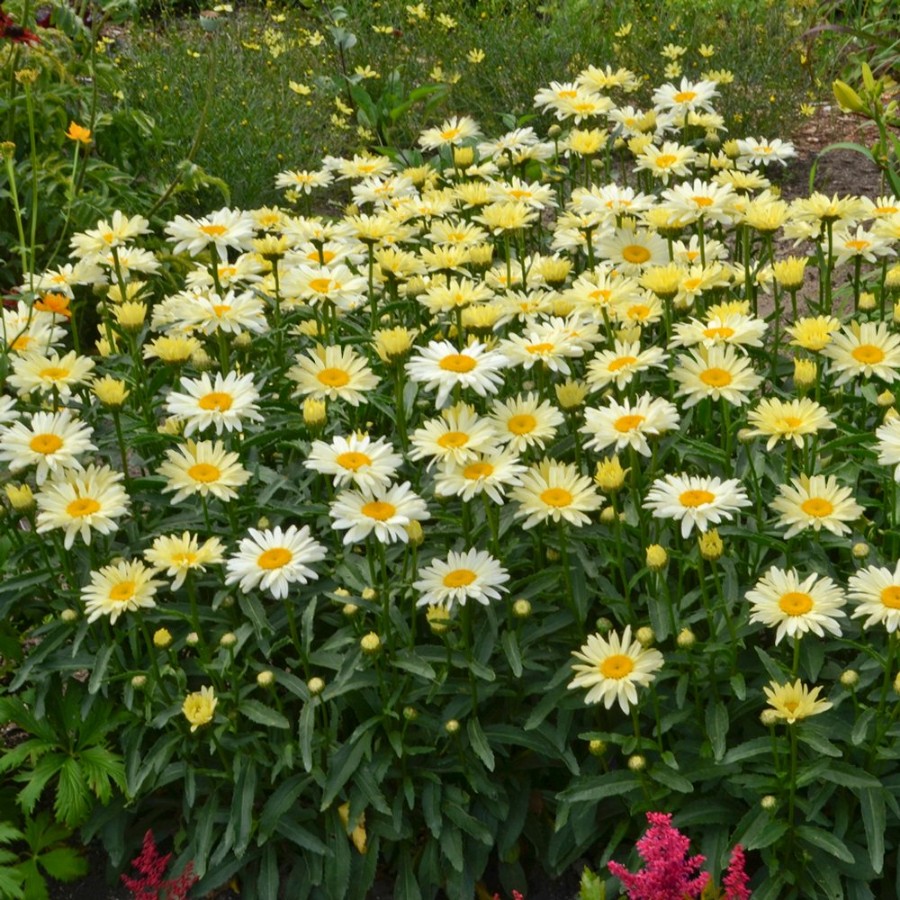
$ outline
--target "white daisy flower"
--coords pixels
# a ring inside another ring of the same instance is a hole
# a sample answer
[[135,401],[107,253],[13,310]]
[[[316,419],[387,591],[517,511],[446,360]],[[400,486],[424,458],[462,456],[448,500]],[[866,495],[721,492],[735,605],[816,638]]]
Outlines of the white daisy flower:
[[413,583],[413,588],[423,593],[416,603],[417,607],[428,606],[439,606],[449,611],[457,605],[464,606],[469,599],[486,606],[492,600],[500,599],[501,593],[508,590],[504,585],[510,577],[505,569],[488,552],[471,549],[462,553],[450,550],[446,560],[435,560],[428,566],[419,570],[419,580]]

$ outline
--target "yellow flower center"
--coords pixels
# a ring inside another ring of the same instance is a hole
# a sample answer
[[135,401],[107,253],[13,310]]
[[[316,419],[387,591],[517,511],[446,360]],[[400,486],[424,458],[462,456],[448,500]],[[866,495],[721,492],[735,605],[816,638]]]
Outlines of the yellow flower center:
[[331,285],[331,278],[320,278],[311,279],[308,286],[312,290],[318,293],[326,294],[329,290]]
[[469,569],[461,568],[447,573],[442,580],[443,586],[451,589],[456,588],[465,587],[473,583],[477,577],[475,572]]
[[188,476],[195,481],[203,483],[211,483],[217,481],[221,476],[221,471],[217,466],[206,463],[198,463],[191,466],[187,471]]
[[134,597],[136,590],[136,585],[134,581],[126,580],[116,584],[109,590],[109,600],[119,603],[123,603],[129,601]]
[[458,431],[450,431],[438,437],[437,441],[438,445],[445,449],[458,449],[463,447],[469,442],[469,437],[467,433]]
[[726,326],[721,326],[719,327],[713,327],[705,329],[703,333],[705,337],[713,339],[719,338],[724,340],[734,335],[734,329]]
[[517,200],[520,200],[527,197],[531,197],[532,195],[530,191],[521,189],[511,189],[507,192],[509,196],[511,196]]
[[466,373],[472,371],[476,366],[476,360],[470,356],[463,354],[451,354],[440,360],[439,367],[444,370],[456,373]]
[[778,604],[780,608],[786,615],[793,616],[799,616],[808,613],[813,607],[813,601],[811,596],[804,592],[787,592],[779,600]]
[[672,154],[660,154],[655,160],[657,167],[665,169],[671,166],[677,161],[677,157]]
[[627,433],[637,428],[645,419],[644,415],[636,414],[629,414],[619,417],[614,423],[614,428],[621,433]]
[[337,464],[343,468],[354,472],[365,466],[371,465],[372,461],[370,457],[364,453],[353,451],[349,451],[339,454],[336,459]]
[[886,608],[893,609],[900,609],[900,586],[890,585],[882,590],[880,597],[882,603]]
[[51,454],[59,450],[63,445],[63,441],[58,435],[51,433],[44,433],[33,436],[28,445],[32,451],[46,455]]
[[693,196],[692,199],[696,206],[701,208],[705,208],[713,205],[714,202],[712,198],[705,196]]
[[833,513],[834,507],[832,503],[826,499],[822,498],[809,498],[802,503],[800,508],[806,515],[817,518],[827,517]]
[[463,470],[463,474],[466,479],[473,480],[489,476],[493,473],[495,468],[492,464],[485,462],[478,462],[467,465]]
[[79,498],[72,501],[67,505],[66,510],[69,515],[74,518],[88,516],[100,510],[101,506],[97,501],[91,498]]
[[641,245],[628,245],[622,249],[622,255],[625,261],[632,264],[642,264],[648,261],[651,257],[650,251],[645,247]]
[[785,416],[781,421],[781,426],[782,430],[789,431],[795,430],[803,424],[800,418],[792,416]]
[[871,245],[871,241],[860,239],[853,239],[846,242],[845,246],[849,249],[858,251],[862,251]]
[[720,388],[729,385],[732,381],[732,376],[727,370],[716,367],[712,367],[700,373],[699,377],[702,382],[707,385],[714,388]]
[[893,206],[878,206],[873,209],[873,213],[880,215],[892,215],[897,212],[900,212],[900,208]]
[[33,336],[25,334],[18,337],[11,342],[10,347],[13,351],[20,352],[26,350],[29,345],[33,342]]
[[230,394],[222,392],[210,392],[198,400],[198,405],[202,410],[224,412],[231,408],[233,401]]
[[560,90],[558,96],[561,98],[569,99],[577,97],[577,91],[573,90]]
[[544,490],[540,495],[541,501],[547,505],[556,508],[562,508],[570,505],[573,500],[573,495],[567,490],[563,488],[555,487]]
[[863,365],[871,365],[881,363],[885,358],[885,354],[881,348],[871,344],[862,344],[851,351],[851,355],[855,360]]
[[702,285],[702,279],[698,278],[689,278],[682,281],[682,286],[685,291],[692,292],[697,290]]
[[460,135],[460,128],[450,128],[446,129],[439,134],[441,138],[446,141],[451,141]]
[[46,380],[53,381],[58,381],[64,379],[70,374],[68,369],[55,366],[51,366],[43,369],[39,372],[39,377]]
[[231,305],[227,304],[213,304],[212,308],[214,313],[219,319],[231,311]]
[[347,372],[342,369],[336,368],[325,368],[318,372],[316,376],[319,382],[329,388],[338,388],[346,386],[350,382],[350,377]]
[[518,435],[525,435],[531,433],[537,425],[537,419],[532,415],[524,413],[512,416],[508,421],[507,426],[508,430],[513,434]]
[[393,504],[383,501],[371,501],[366,503],[360,508],[360,512],[365,516],[378,521],[385,521],[394,516],[396,512],[396,508]]
[[526,350],[532,354],[537,354],[550,353],[554,348],[554,344],[549,342],[542,342],[540,343],[526,345]]
[[634,669],[634,662],[630,656],[623,654],[612,654],[603,660],[599,665],[599,672],[606,678],[616,680],[620,680],[628,676]]
[[716,499],[715,494],[709,491],[701,489],[691,489],[681,493],[678,500],[683,507],[691,508],[695,508],[705,504],[712,503]]
[[607,367],[609,372],[616,372],[633,364],[638,361],[636,357],[625,355],[627,356],[622,356],[615,359],[610,362]]
[[226,233],[228,227],[218,224],[204,224],[206,225],[201,225],[199,230],[210,237],[218,237]]
[[693,91],[681,91],[673,95],[673,100],[677,103],[687,103],[693,100],[697,97],[697,93]]
[[288,564],[293,558],[293,554],[289,549],[282,547],[275,547],[267,550],[260,554],[257,560],[257,564],[260,569],[272,570],[280,568]]
[[641,304],[636,304],[628,308],[627,312],[627,316],[632,319],[642,320],[647,318],[650,314],[651,310],[648,306]]
[[195,552],[188,551],[172,553],[171,559],[171,563],[176,566],[192,567],[198,561],[198,556]]
[[612,294],[612,291],[608,289],[598,289],[589,293],[589,297],[593,300],[601,299],[604,300],[609,300]]

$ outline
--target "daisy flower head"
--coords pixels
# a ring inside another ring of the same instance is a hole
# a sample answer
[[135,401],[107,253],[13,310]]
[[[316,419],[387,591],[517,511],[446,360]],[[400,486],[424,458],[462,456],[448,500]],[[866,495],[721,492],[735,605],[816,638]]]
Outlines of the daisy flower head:
[[617,452],[631,446],[643,456],[651,456],[650,440],[677,428],[680,420],[676,407],[665,399],[644,394],[633,401],[626,399],[623,404],[611,399],[606,406],[599,408],[586,408],[585,413],[585,425],[578,430],[591,437],[584,445],[587,449],[604,450],[612,446]]
[[373,440],[366,434],[356,433],[348,437],[336,436],[329,443],[319,440],[314,441],[304,465],[308,469],[333,476],[333,485],[340,488],[350,483],[361,489],[373,489],[379,485],[386,485],[392,480],[402,462],[402,457],[394,451],[393,444],[382,438]]
[[223,208],[199,219],[189,216],[176,216],[165,228],[165,232],[175,243],[172,252],[176,254],[186,251],[192,256],[196,256],[209,246],[213,246],[222,257],[227,258],[229,248],[240,251],[251,250],[254,233],[254,222],[248,214],[236,209]]
[[316,399],[344,400],[353,407],[357,406],[363,401],[365,393],[374,389],[379,384],[379,378],[370,370],[367,359],[355,353],[351,347],[325,346],[320,344],[314,349],[296,357],[296,364],[287,371],[287,376],[298,384],[295,396],[309,396]]
[[612,235],[597,240],[596,249],[597,255],[612,262],[617,269],[628,275],[639,274],[645,267],[665,265],[669,262],[666,242],[656,233],[645,229],[619,228]]
[[529,371],[538,362],[547,370],[569,376],[571,371],[566,360],[575,357],[581,357],[585,351],[573,340],[570,332],[560,324],[560,319],[554,323],[539,322],[530,327],[524,335],[513,334],[499,342],[498,349],[506,358],[511,366],[520,366]]
[[768,704],[775,712],[776,717],[791,725],[798,721],[826,711],[832,707],[832,702],[817,699],[821,690],[821,686],[810,689],[798,679],[792,683],[780,684],[773,681],[764,689]]
[[[238,334],[247,331],[257,334],[268,332],[268,323],[265,317],[265,305],[263,299],[250,291],[236,292],[230,289],[222,295],[201,290],[181,292],[172,311],[177,324],[187,330],[195,329],[206,335],[221,333]],[[154,311],[154,323],[162,305]]]
[[791,344],[813,352],[818,352],[823,350],[831,343],[833,334],[840,328],[840,322],[835,316],[821,315],[813,317],[802,317],[785,329],[792,337]]
[[888,383],[892,383],[900,376],[900,336],[891,332],[885,322],[868,322],[860,323],[855,321],[842,328],[840,333],[834,336],[830,344],[823,349],[823,354],[831,360],[830,370],[837,374],[834,386],[839,386],[858,376],[869,378],[875,376]]
[[493,443],[496,436],[493,422],[478,415],[473,407],[463,402],[443,411],[441,415],[427,422],[421,427],[416,429],[411,437],[412,449],[409,456],[411,460],[429,459],[428,469],[436,462],[463,465],[474,459],[478,452],[488,449]]
[[855,260],[863,260],[869,263],[876,263],[879,257],[895,256],[896,252],[886,238],[868,231],[862,226],[857,226],[855,231],[850,228],[842,229],[834,233],[833,237],[834,267],[838,267]]
[[862,627],[867,629],[876,624],[883,625],[888,633],[893,633],[900,629],[900,561],[892,571],[886,567],[870,566],[860,570],[850,577],[848,584],[848,596],[855,605],[852,618],[868,617]]
[[224,376],[217,372],[213,380],[206,372],[197,379],[181,378],[183,393],[173,391],[167,396],[166,407],[169,415],[184,420],[184,434],[187,438],[196,431],[202,431],[214,426],[217,436],[224,431],[243,431],[243,421],[262,421],[263,417],[258,410],[257,402],[260,396],[253,384],[253,373],[239,375],[233,371]]
[[190,730],[192,734],[200,727],[209,723],[213,720],[218,702],[213,687],[208,685],[201,687],[199,691],[189,693],[185,698],[182,705],[182,712],[191,726]]
[[487,349],[487,345],[474,341],[460,351],[449,341],[432,341],[404,366],[411,380],[424,384],[426,390],[439,390],[435,402],[438,408],[443,407],[455,387],[470,388],[483,397],[497,392],[503,381],[501,370],[508,366],[508,361],[502,352]]
[[597,352],[588,365],[586,380],[593,390],[604,390],[612,384],[621,390],[631,383],[635,375],[653,368],[665,368],[666,353],[661,347],[653,346],[642,350],[639,341],[625,341],[617,338],[612,349]]
[[675,396],[685,396],[684,407],[688,409],[707,397],[717,402],[721,397],[730,404],[739,406],[749,401],[749,395],[762,383],[762,378],[755,373],[749,359],[734,348],[726,345],[707,348],[701,346],[696,351],[680,357],[671,377],[680,384]]
[[761,318],[735,313],[710,317],[706,322],[694,318],[687,322],[675,323],[672,345],[689,347],[700,345],[707,347],[726,345],[741,347],[763,347],[762,339],[767,328],[766,322]]
[[667,475],[654,481],[642,507],[650,510],[655,518],[670,518],[681,522],[681,536],[686,539],[694,527],[702,533],[724,521],[730,521],[738,510],[751,504],[746,492],[736,479],[721,479],[716,477],[681,474],[677,475]]
[[667,184],[672,177],[687,177],[690,173],[690,167],[697,161],[697,153],[693,148],[665,140],[661,146],[650,143],[635,157],[635,169],[648,171],[663,184]]
[[768,140],[764,139],[747,138],[737,140],[737,147],[741,160],[753,166],[762,167],[771,163],[778,162],[783,166],[787,166],[787,160],[797,156],[793,143],[777,139]]
[[518,456],[515,450],[508,447],[479,455],[464,464],[449,463],[435,477],[435,495],[446,496],[456,495],[467,501],[480,493],[486,494],[496,503],[503,505],[506,488],[521,485],[521,475],[526,471],[526,467],[518,462]]
[[519,504],[515,514],[517,518],[524,518],[523,528],[528,529],[549,519],[557,523],[564,522],[577,527],[589,524],[590,520],[588,513],[596,511],[602,504],[602,500],[589,477],[583,476],[575,465],[545,459],[528,469],[522,477],[522,484],[511,491],[511,498]]
[[452,116],[439,126],[427,129],[420,134],[418,142],[423,149],[430,150],[435,150],[445,146],[459,144],[465,141],[477,138],[481,135],[480,129],[476,122],[469,116]]
[[333,520],[333,529],[346,532],[342,541],[346,545],[360,542],[372,535],[381,543],[408,542],[409,538],[407,528],[411,523],[427,520],[430,516],[425,501],[412,491],[409,481],[398,485],[386,486],[379,485],[375,490],[341,492],[331,504],[329,513]]
[[790,485],[778,485],[779,496],[774,499],[769,507],[779,515],[776,525],[787,529],[784,536],[788,539],[810,527],[818,532],[823,528],[838,536],[849,533],[852,529],[845,523],[855,521],[863,514],[864,509],[852,499],[852,488],[839,485],[835,476],[812,476],[803,475],[791,479]]
[[226,561],[227,575],[225,581],[226,585],[238,584],[241,590],[247,593],[258,587],[278,600],[287,597],[290,585],[297,582],[305,584],[319,576],[309,565],[325,559],[326,549],[311,537],[308,525],[301,528],[291,525],[284,531],[280,526],[262,531],[253,528],[249,529],[249,536],[240,540],[237,553]]
[[163,493],[175,491],[172,502],[177,503],[195,494],[205,497],[212,496],[226,502],[238,497],[237,489],[248,483],[251,475],[242,465],[238,453],[227,451],[221,441],[188,441],[184,446],[166,451],[167,460],[158,468],[158,473],[167,479],[168,483],[163,489]]
[[793,442],[798,448],[802,448],[804,439],[808,435],[814,435],[823,430],[835,428],[824,406],[809,398],[804,397],[785,401],[777,398],[763,398],[755,409],[748,411],[748,423],[751,427],[749,434],[755,436],[763,436],[768,438],[766,449],[770,452],[780,440]]
[[582,662],[573,664],[572,668],[577,674],[568,685],[569,689],[588,688],[585,704],[602,703],[606,709],[610,709],[616,701],[625,715],[638,701],[637,687],[648,687],[655,679],[664,662],[664,657],[658,650],[646,648],[638,641],[632,639],[631,626],[626,626],[621,636],[612,631],[606,637],[596,634],[588,636],[584,645],[572,655]]
[[177,591],[184,582],[189,572],[194,570],[205,571],[207,565],[221,564],[224,560],[223,546],[218,537],[212,537],[201,543],[197,535],[186,531],[179,535],[161,535],[154,539],[153,546],[144,551],[144,559],[157,571],[164,571],[167,576],[174,579],[170,587],[171,591]]
[[163,583],[152,578],[153,570],[146,566],[139,559],[134,561],[120,561],[91,572],[89,584],[82,588],[81,595],[89,623],[94,621],[105,615],[109,616],[110,624],[114,624],[124,613],[144,608],[153,608],[156,604],[154,598],[157,590]]
[[656,89],[652,96],[652,102],[658,110],[684,116],[690,112],[702,111],[713,112],[712,101],[718,94],[715,82],[703,80],[691,82],[684,76],[678,86],[668,83]]
[[44,394],[54,390],[63,399],[71,396],[73,387],[89,382],[95,363],[90,358],[78,355],[74,350],[62,356],[57,353],[46,355],[36,352],[15,355],[12,360],[12,373],[7,376],[8,383],[17,390],[20,396],[36,391]]
[[546,441],[552,440],[558,428],[564,421],[564,417],[560,410],[547,401],[543,401],[536,393],[529,393],[506,400],[496,399],[492,405],[491,418],[496,430],[496,440],[505,443],[516,453],[523,453],[530,445],[543,449]]
[[895,465],[894,479],[900,483],[900,417],[894,417],[889,419],[877,428],[875,434],[877,441],[878,463],[882,465]]
[[801,582],[795,569],[783,570],[772,566],[746,595],[751,611],[750,622],[759,622],[770,628],[776,628],[775,645],[779,644],[783,638],[800,637],[810,632],[822,638],[826,632],[834,636],[840,636],[841,628],[838,619],[847,617],[842,608],[845,603],[844,592],[830,577],[813,574]]
[[35,413],[28,423],[17,421],[0,430],[0,462],[8,462],[10,472],[17,472],[32,465],[36,466],[35,478],[38,485],[43,484],[49,474],[68,469],[84,469],[77,456],[97,449],[91,441],[92,428],[79,420],[74,420],[70,410],[65,409],[55,413],[43,412]]
[[90,545],[92,530],[105,535],[115,532],[118,527],[116,520],[127,513],[130,499],[121,483],[124,475],[106,466],[90,466],[82,472],[62,471],[45,483],[35,498],[38,508],[36,531],[40,533],[55,529],[64,529],[64,547],[70,549],[79,535],[86,545]]
[[416,603],[417,607],[428,606],[438,606],[450,612],[458,605],[463,607],[470,599],[486,606],[493,600],[498,600],[507,589],[504,585],[511,577],[495,558],[485,551],[471,549],[464,552],[449,551],[446,560],[433,560],[430,565],[419,570],[419,579],[413,583],[413,588],[422,593]]

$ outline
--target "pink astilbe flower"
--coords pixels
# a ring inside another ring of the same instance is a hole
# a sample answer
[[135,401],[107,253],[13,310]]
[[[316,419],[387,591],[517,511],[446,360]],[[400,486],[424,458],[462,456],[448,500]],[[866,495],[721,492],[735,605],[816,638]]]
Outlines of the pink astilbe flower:
[[132,893],[135,900],[186,900],[188,892],[193,884],[199,880],[193,873],[193,863],[189,862],[180,876],[174,879],[164,878],[172,854],[161,855],[157,848],[152,831],[148,830],[145,834],[141,852],[132,862],[132,866],[140,873],[141,878],[132,878],[123,874],[120,879]]
[[745,867],[745,854],[742,846],[738,844],[733,848],[728,867],[725,873],[722,884],[724,891],[721,900],[750,900],[751,893],[747,886],[749,879]]
[[650,826],[636,845],[639,854],[645,863],[645,867],[634,874],[620,864],[611,861],[608,865],[610,872],[620,880],[627,893],[629,900],[682,900],[699,898],[710,877],[709,873],[698,871],[705,861],[703,855],[688,856],[690,840],[671,825],[672,815],[650,812],[646,815]]

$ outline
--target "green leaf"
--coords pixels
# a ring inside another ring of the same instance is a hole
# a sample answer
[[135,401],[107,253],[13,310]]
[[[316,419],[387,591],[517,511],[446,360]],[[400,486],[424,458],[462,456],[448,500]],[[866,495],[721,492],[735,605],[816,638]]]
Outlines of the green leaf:
[[292,809],[303,792],[309,784],[310,780],[307,775],[295,774],[280,784],[268,799],[265,804],[259,818],[259,830],[261,838],[268,837],[275,829],[282,816]]
[[735,844],[740,843],[746,850],[758,850],[770,846],[778,841],[788,831],[788,823],[773,819],[770,812],[761,808],[750,809],[738,825],[733,838]]
[[512,631],[504,631],[501,637],[501,645],[513,675],[517,678],[521,677],[523,670],[523,666],[516,633]]
[[361,760],[371,747],[372,735],[370,731],[364,734],[354,742],[345,743],[333,754],[327,776],[320,808],[321,812],[328,809],[340,791],[359,766]]
[[706,707],[706,725],[707,731],[713,751],[715,761],[721,761],[725,753],[727,733],[729,725],[729,719],[727,709],[723,703],[719,702]]
[[610,797],[629,793],[640,789],[641,783],[636,774],[626,771],[614,771],[591,779],[588,785],[584,787],[584,779],[560,793],[558,799],[566,803],[585,802],[598,802]]
[[81,824],[87,816],[90,810],[90,797],[82,769],[78,761],[72,758],[67,758],[59,770],[59,779],[54,807],[57,817],[71,827]]
[[850,741],[855,746],[860,746],[865,742],[869,727],[874,719],[876,714],[875,710],[870,708],[865,710],[855,721],[850,734]]
[[493,771],[495,764],[495,757],[485,734],[476,718],[473,717],[468,720],[467,726],[467,730],[471,746],[477,756],[489,771]]
[[770,754],[772,749],[771,739],[767,737],[765,738],[756,738],[745,742],[727,751],[722,760],[726,765],[738,762],[766,754]]
[[290,727],[288,719],[281,713],[253,699],[243,699],[238,708],[240,712],[252,721],[263,726],[286,729]]
[[795,834],[800,841],[823,850],[842,861],[851,864],[855,861],[853,855],[844,843],[833,834],[818,827],[807,825],[800,825],[796,827]]
[[88,873],[88,862],[75,847],[60,847],[41,854],[38,858],[39,863],[48,873],[51,877],[59,881],[66,882],[75,881]]
[[434,838],[440,839],[442,831],[442,817],[440,809],[441,797],[441,787],[439,783],[427,782],[422,791],[422,811],[426,825]]
[[418,883],[413,872],[411,855],[404,852],[401,856],[399,869],[395,886],[395,896],[407,900],[421,900],[421,894]]
[[820,777],[827,781],[853,789],[860,788],[866,789],[870,788],[881,789],[882,785],[879,779],[861,769],[842,762],[831,762],[825,770],[821,773]]
[[312,745],[314,733],[314,704],[310,702],[305,703],[301,712],[299,721],[298,738],[303,768],[307,772],[312,771]]
[[260,865],[257,886],[259,900],[278,900],[278,895],[280,883],[276,850],[275,846],[270,844],[266,848]]
[[661,765],[654,765],[650,772],[651,778],[664,786],[681,793],[689,793],[693,791],[693,785],[688,779],[667,766]]
[[289,817],[282,817],[277,824],[276,831],[298,847],[320,856],[331,855],[332,851],[321,839]]
[[25,894],[22,886],[24,881],[24,877],[22,873],[14,868],[8,868],[4,866],[0,866],[0,896],[13,900],[24,900]]
[[96,694],[103,684],[110,661],[117,647],[117,643],[113,642],[103,647],[96,655],[92,668],[92,672],[88,686],[88,692],[91,694]]
[[872,868],[877,874],[881,874],[883,868],[885,845],[884,841],[886,824],[885,807],[883,789],[879,787],[867,788],[857,791],[866,835],[866,843]]

